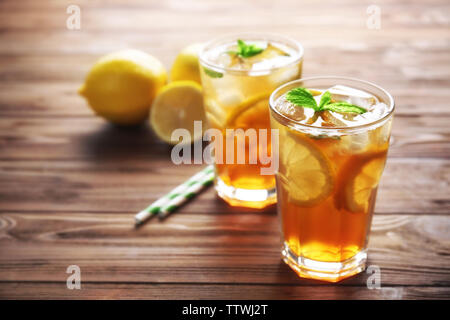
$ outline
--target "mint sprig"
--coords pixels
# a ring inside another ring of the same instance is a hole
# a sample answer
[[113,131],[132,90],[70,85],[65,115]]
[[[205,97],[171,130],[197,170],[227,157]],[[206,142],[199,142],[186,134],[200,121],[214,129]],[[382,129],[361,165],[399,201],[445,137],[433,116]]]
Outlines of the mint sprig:
[[310,91],[302,87],[298,87],[289,91],[286,95],[286,100],[298,106],[314,109],[317,112],[326,111],[330,111],[342,113],[353,113],[362,114],[368,111],[365,108],[355,105],[349,103],[344,101],[338,102],[332,102],[331,95],[329,91],[325,91],[322,95],[319,105],[318,105]]
[[264,49],[259,47],[254,44],[246,44],[243,40],[239,39],[237,41],[238,46],[238,50],[236,51],[229,51],[229,53],[235,54],[239,56],[244,58],[248,58],[256,55],[264,51]]

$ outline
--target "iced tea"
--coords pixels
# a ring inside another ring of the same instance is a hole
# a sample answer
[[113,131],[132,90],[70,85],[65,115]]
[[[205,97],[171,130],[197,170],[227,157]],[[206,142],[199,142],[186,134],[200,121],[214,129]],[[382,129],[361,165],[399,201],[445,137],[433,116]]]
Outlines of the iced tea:
[[[300,276],[331,281],[337,281],[362,271],[365,267],[366,249],[379,181],[384,168],[389,145],[390,131],[394,106],[392,97],[384,90],[367,82],[347,78],[327,77],[305,79],[292,82],[276,90],[271,98],[271,122],[273,128],[279,129],[279,169],[277,176],[278,211],[280,217],[283,240],[282,254],[286,263],[292,267]],[[297,88],[305,88],[316,101],[317,109],[323,100],[331,107],[318,111],[312,108],[300,106],[307,97],[300,96],[296,101],[296,95],[287,96]],[[359,109],[342,109],[342,105],[364,108],[361,114],[352,112]]]
[[[279,85],[301,77],[303,49],[298,43],[290,39],[279,36],[272,36],[253,34],[242,34],[213,41],[204,48],[200,55],[202,84],[204,91],[205,109],[210,128],[221,130],[224,142],[230,138],[227,134],[227,129],[242,129],[241,135],[249,129],[266,129],[268,134],[265,140],[259,138],[254,144],[249,143],[247,138],[238,139],[238,135],[231,137],[234,141],[228,149],[225,142],[220,150],[215,149],[216,159],[221,159],[222,163],[216,160],[216,189],[219,195],[231,205],[260,208],[276,202],[275,189],[275,180],[273,175],[261,175],[261,168],[269,165],[262,162],[259,156],[262,153],[271,156],[270,121],[268,103],[270,95]],[[237,158],[239,154],[245,154],[245,163],[239,162]],[[253,154],[257,155],[256,161],[251,162],[249,158]],[[259,50],[254,55],[246,54],[252,50]]]

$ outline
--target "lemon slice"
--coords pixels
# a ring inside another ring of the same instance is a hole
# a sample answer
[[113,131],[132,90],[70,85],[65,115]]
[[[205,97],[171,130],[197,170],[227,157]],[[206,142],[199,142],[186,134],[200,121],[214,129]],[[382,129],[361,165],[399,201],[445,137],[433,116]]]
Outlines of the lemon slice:
[[315,205],[328,197],[333,190],[334,186],[333,169],[327,157],[316,147],[304,137],[299,134],[288,129],[288,133],[283,137],[284,141],[280,147],[280,154],[282,165],[279,175],[280,181],[288,190],[290,201],[300,206],[307,207]]
[[[270,97],[270,93],[262,93],[246,100],[240,104],[229,114],[226,122],[227,126],[233,126],[241,128],[266,128],[269,121],[269,115],[268,98]],[[266,120],[264,116],[261,116],[265,114],[268,116]]]
[[314,96],[316,96],[322,94],[323,92],[319,90],[313,89],[308,89],[309,92]]
[[217,100],[212,97],[205,96],[204,102],[205,104],[205,110],[206,116],[209,122],[210,127],[214,128],[221,129],[225,128],[226,124],[227,114],[226,108],[222,107],[217,101]]
[[339,180],[343,182],[344,186],[341,186],[340,191],[337,196],[340,201],[344,203],[345,207],[352,212],[367,212],[369,208],[369,202],[374,190],[378,185],[381,176],[385,165],[386,155],[386,151],[374,153],[355,155],[346,163],[341,171]]
[[192,142],[202,137],[202,132],[194,132],[194,120],[202,121],[202,130],[205,130],[206,123],[203,105],[202,87],[195,82],[191,81],[177,81],[169,84],[162,88],[156,97],[153,103],[150,114],[150,122],[157,136],[167,143],[174,144],[180,142],[172,140],[171,136],[173,131],[180,128],[189,130],[190,135],[190,141],[182,141],[185,142]]
[[220,120],[221,118],[208,111],[205,111],[206,115],[206,117],[208,120],[209,126],[212,128],[216,128],[216,129],[225,127],[224,126],[223,124]]

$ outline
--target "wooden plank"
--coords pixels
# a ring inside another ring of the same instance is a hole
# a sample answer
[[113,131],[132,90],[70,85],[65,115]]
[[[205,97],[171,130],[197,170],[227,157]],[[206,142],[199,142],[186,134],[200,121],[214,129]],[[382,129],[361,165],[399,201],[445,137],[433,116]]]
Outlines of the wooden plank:
[[[134,4],[113,3],[104,5],[92,4],[87,1],[81,1],[77,3],[82,10],[83,18],[83,28],[90,30],[106,29],[114,32],[118,30],[128,32],[138,29],[168,33],[168,31],[179,31],[181,27],[192,29],[198,32],[226,27],[230,31],[239,28],[254,28],[258,30],[277,29],[282,28],[286,31],[301,27],[313,29],[336,26],[342,31],[348,28],[366,29],[366,21],[368,16],[366,10],[369,4],[352,2],[344,3],[329,0],[324,5],[329,10],[319,10],[316,3],[310,1],[302,3],[301,11],[295,1],[283,1],[283,5],[276,5],[268,0],[259,2],[257,6],[251,2],[233,0],[226,3],[206,1],[185,3],[181,2],[162,2],[152,1]],[[70,2],[63,1],[58,6],[52,5],[45,10],[38,10],[34,4],[29,7],[5,5],[0,17],[2,22],[1,27],[8,28],[12,30],[32,30],[38,25],[43,29],[52,29],[65,27],[64,21],[68,16],[65,11]],[[390,13],[383,16],[383,28],[390,29],[407,26],[418,31],[428,32],[428,29],[419,27],[436,27],[442,30],[442,24],[445,20],[446,15],[437,16],[427,12],[421,12],[422,6],[414,5],[412,1],[408,8],[414,16],[397,19],[405,12],[405,3],[396,5],[391,2],[376,3]],[[435,4],[443,11],[448,8],[448,3],[440,1]],[[402,38],[414,32],[402,32]],[[224,14],[232,8],[240,8],[232,10],[233,14]],[[210,28],[201,28],[207,24]],[[7,14],[14,11],[14,16]],[[130,24],[128,18],[135,23]],[[351,30],[354,35],[357,30]],[[266,23],[270,19],[270,26]]]
[[[39,117],[43,118],[56,117],[68,117],[95,116],[93,112],[88,106],[84,99],[77,94],[77,90],[81,83],[84,75],[80,73],[78,82],[55,81],[55,76],[48,75],[54,79],[48,82],[23,80],[17,81],[3,81],[0,74],[0,117]],[[387,85],[396,102],[396,117],[416,117],[422,115],[442,117],[450,117],[450,109],[447,104],[450,99],[450,92],[446,86],[438,86],[431,88],[425,88],[415,85],[415,90],[410,89],[411,84],[406,81],[401,84],[391,81],[380,85]],[[32,68],[38,72],[46,74],[46,70]],[[16,69],[11,68],[11,72],[18,72]],[[0,72],[5,72],[5,67]]]
[[[450,70],[449,63],[450,59],[446,50],[445,42],[429,43],[422,44],[419,40],[416,44],[394,45],[390,44],[378,45],[367,44],[363,42],[356,42],[345,45],[325,45],[305,42],[302,38],[296,37],[305,47],[304,76],[313,76],[327,74],[324,70],[332,67],[334,74],[362,78],[376,82],[391,90],[397,88],[410,88],[417,85],[417,80],[440,81],[440,86],[422,85],[423,89],[427,89],[433,91],[449,82],[448,77]],[[30,48],[33,54],[14,54],[5,52],[0,62],[0,75],[3,80],[14,81],[19,84],[26,82],[58,81],[77,82],[82,82],[88,70],[100,56],[124,48],[134,47],[153,55],[162,61],[166,68],[170,67],[177,53],[187,44],[207,40],[192,37],[181,43],[169,42],[173,45],[159,46],[155,43],[143,43],[136,41],[124,46],[121,41],[116,44],[106,44],[98,50],[87,52],[71,49],[67,53],[59,52],[37,52]],[[69,41],[63,37],[56,38],[55,42],[72,42],[76,40],[92,50],[98,46],[97,41],[92,40],[93,35],[85,40],[75,39]],[[329,54],[331,49],[337,55],[330,60]],[[370,69],[370,74],[363,71]]]
[[233,300],[237,299],[244,300],[254,299],[263,300],[306,300],[319,299],[336,300],[350,299],[355,300],[376,299],[387,299],[391,300],[404,299],[448,299],[450,292],[450,287],[409,286],[405,287],[383,287],[379,290],[348,286],[291,286],[273,285],[269,286],[261,285],[206,284],[202,285],[182,284],[140,284],[134,283],[118,284],[96,283],[83,283],[80,290],[69,290],[65,287],[65,283],[42,283],[15,282],[11,283],[0,283],[0,298],[5,299],[96,299],[100,298],[105,299],[150,299],[154,300],[163,299],[190,300],[194,297],[203,300],[217,299],[222,300]]
[[[82,271],[83,281],[90,282],[188,283],[277,284],[306,286],[321,284],[315,281],[300,279],[280,260],[277,218],[274,213],[237,212],[215,212],[194,214],[183,212],[178,213],[163,222],[152,221],[139,229],[134,229],[131,214],[45,213],[40,212],[24,213],[0,213],[0,281],[29,281],[64,282],[67,276],[65,271],[70,264],[79,265]],[[450,286],[450,245],[450,217],[422,215],[412,216],[375,214],[369,246],[369,265],[380,266],[382,286]],[[342,285],[365,285],[368,275],[364,273],[342,282]]]
[[[155,27],[151,29],[139,29],[135,28],[118,31],[114,31],[114,37],[109,36],[113,30],[103,27],[98,30],[66,30],[65,17],[61,16],[58,29],[52,29],[50,34],[46,29],[30,34],[30,31],[11,30],[0,35],[0,39],[9,45],[0,46],[0,55],[45,55],[68,54],[104,54],[120,48],[133,46],[151,52],[162,52],[167,49],[178,49],[190,43],[208,41],[222,35],[242,32],[242,26],[222,25],[199,29],[199,25],[192,27],[175,25],[171,23],[165,28],[154,23]],[[360,20],[359,26],[331,25],[327,27],[308,26],[303,24],[291,25],[275,25],[271,27],[264,27],[252,26],[251,29],[265,32],[280,33],[294,38],[301,42],[308,51],[317,48],[328,48],[333,51],[344,48],[348,52],[354,50],[366,50],[368,46],[373,50],[386,47],[386,41],[390,41],[392,47],[418,48],[444,51],[447,45],[448,33],[442,26],[415,29],[406,25],[399,28],[385,29],[386,33],[375,33],[379,30],[366,29],[365,20]],[[184,33],[174,32],[183,27],[189,34],[188,38]],[[336,38],[336,27],[341,31]],[[320,37],[316,36],[320,29]],[[308,53],[307,57],[314,58]],[[328,55],[328,61],[332,61]],[[149,16],[145,19],[150,21]],[[397,46],[392,44],[398,42]]]
[[[62,211],[137,212],[176,186],[199,170],[200,166],[189,165],[179,166],[168,163],[169,154],[165,155],[153,148],[146,156],[136,159],[132,152],[123,150],[123,154],[112,159],[110,154],[103,154],[95,161],[17,161],[0,161],[0,210],[28,211],[41,210]],[[385,214],[405,213],[410,214],[441,214],[450,212],[450,202],[448,198],[450,191],[450,160],[440,159],[419,159],[389,158],[379,189],[376,211]],[[212,187],[181,211],[191,213],[234,212],[217,198]]]
[[[34,118],[33,117],[0,117],[0,159],[7,160],[45,160],[88,159],[107,160],[131,158],[147,159],[157,157],[169,161],[171,147],[159,141],[147,126],[132,128],[118,128],[97,117],[62,117],[46,118],[40,117]],[[395,117],[393,128],[393,144],[389,152],[389,157],[450,158],[450,136],[449,117],[425,116]]]
[[[226,3],[215,1],[183,1],[171,2],[149,1],[145,4],[140,1],[125,5],[117,1],[99,5],[85,0],[76,2],[82,9],[84,24],[84,28],[91,29],[107,28],[114,31],[119,30],[131,30],[138,27],[143,29],[172,28],[181,26],[188,27],[198,30],[201,24],[213,27],[221,26],[236,27],[250,27],[269,28],[267,22],[270,18],[270,28],[276,28],[282,26],[285,30],[289,30],[288,26],[322,27],[331,25],[343,28],[347,26],[365,27],[367,17],[366,10],[369,4],[350,1],[327,1],[323,4],[328,10],[318,10],[317,5],[312,1],[303,2],[300,11],[295,1],[283,1],[283,5],[276,5],[269,0],[259,1],[257,6],[251,2],[233,0]],[[53,28],[58,27],[67,15],[65,11],[70,2],[61,0],[59,4],[47,2],[45,10],[28,1],[29,6],[13,4],[9,2],[2,4],[4,16],[0,15],[2,23],[0,26],[15,29],[24,29],[29,30],[39,25],[43,28]],[[408,7],[414,17],[407,16],[402,19],[395,19],[404,13],[405,3],[394,3],[386,1],[377,1],[378,5],[391,14],[383,16],[383,28],[389,28],[406,25],[412,27],[441,25],[443,19],[427,12],[422,13],[420,2],[414,1],[409,2]],[[449,4],[441,0],[430,4],[439,7],[443,12]],[[14,11],[16,19],[6,14]],[[234,9],[232,15],[226,15],[230,8]],[[413,19],[427,16],[432,16],[428,19]],[[184,20],[178,20],[181,14]],[[342,16],[349,17],[343,21]],[[135,23],[130,24],[128,18]]]

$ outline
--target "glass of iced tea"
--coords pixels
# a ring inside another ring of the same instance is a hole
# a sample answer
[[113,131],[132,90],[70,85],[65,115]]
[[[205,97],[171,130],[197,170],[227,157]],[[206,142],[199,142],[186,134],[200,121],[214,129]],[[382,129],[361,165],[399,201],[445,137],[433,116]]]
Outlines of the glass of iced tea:
[[[271,93],[279,86],[289,81],[300,78],[302,69],[303,49],[299,43],[283,36],[263,34],[244,34],[225,37],[209,42],[200,53],[201,76],[204,93],[205,110],[210,127],[221,131],[223,144],[215,149],[215,166],[216,174],[215,187],[219,196],[231,205],[255,208],[263,208],[276,202],[276,194],[274,174],[261,174],[261,169],[271,165],[261,155],[271,156],[270,120],[268,102]],[[257,134],[266,130],[266,135]]]
[[317,77],[296,80],[279,87],[270,97],[271,126],[279,130],[279,169],[276,175],[277,184],[278,210],[282,234],[282,255],[285,262],[301,277],[337,282],[364,270],[367,254],[367,244],[379,181],[384,168],[388,149],[394,109],[394,100],[388,92],[374,84],[356,79],[340,77]]

